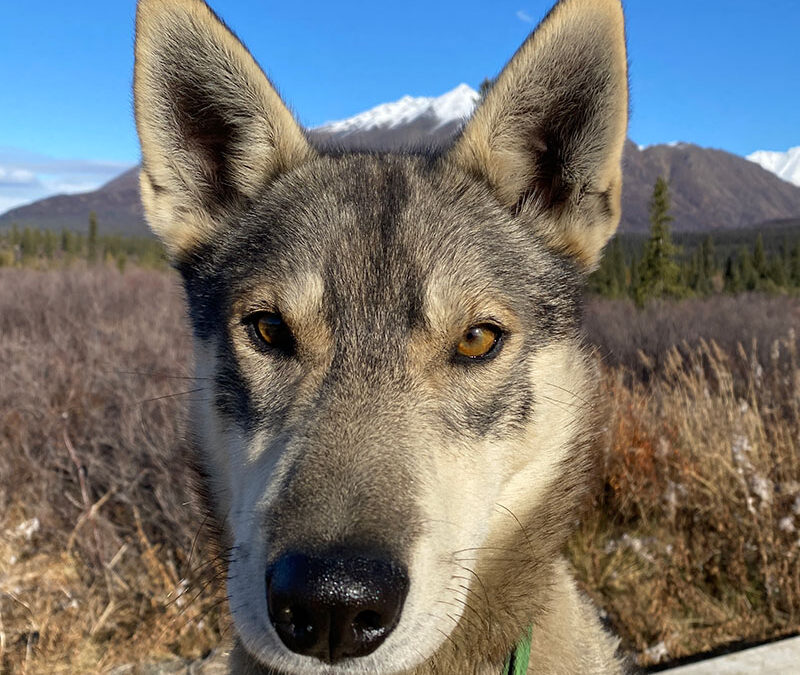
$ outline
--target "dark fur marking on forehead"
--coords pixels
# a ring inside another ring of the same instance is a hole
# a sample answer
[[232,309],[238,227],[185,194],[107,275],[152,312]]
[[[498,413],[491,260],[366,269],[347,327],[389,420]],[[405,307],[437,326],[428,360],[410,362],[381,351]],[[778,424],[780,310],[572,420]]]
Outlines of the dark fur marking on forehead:
[[311,145],[320,155],[334,159],[338,159],[350,157],[363,157],[379,159],[384,158],[411,157],[418,161],[424,166],[429,169],[433,168],[452,145],[459,134],[455,132],[451,138],[432,144],[423,144],[397,148],[395,143],[385,147],[379,146],[364,147],[345,141],[332,140],[318,138],[312,130],[307,133],[307,138]]
[[[459,253],[464,250],[477,276],[504,295],[519,321],[526,354],[573,333],[578,323],[583,278],[571,258],[551,252],[535,235],[535,224],[521,215],[515,220],[499,217],[497,226],[487,226],[498,213],[495,208],[477,202],[479,181],[453,181],[437,173],[435,163],[397,156],[344,155],[319,166],[330,182],[314,182],[305,203],[299,200],[299,191],[307,187],[287,181],[264,195],[264,202],[217,244],[198,248],[179,270],[184,273],[196,335],[205,338],[214,335],[229,340],[219,319],[229,315],[231,299],[265,266],[291,273],[299,265],[323,276],[323,307],[334,341],[333,364],[317,394],[320,401],[356,385],[378,392],[405,388],[406,343],[413,327],[424,326],[422,293],[437,265],[453,270],[463,263]],[[467,428],[477,436],[511,434],[530,418],[534,395],[525,381],[514,379],[491,391],[482,406],[462,405],[446,413],[446,423],[454,430]],[[229,396],[229,407],[240,421],[252,420],[249,414],[281,423],[258,402],[258,392],[248,393],[242,379],[238,396]],[[322,209],[341,203],[341,222],[317,219],[315,227],[302,226],[303,209],[315,209],[313,199],[322,199]],[[417,239],[430,236],[431,246],[417,248]],[[236,374],[232,372],[227,384],[233,388]],[[320,181],[313,173],[307,180]]]
[[398,263],[406,262],[398,234],[398,221],[408,199],[409,185],[401,167],[389,162],[378,162],[366,164],[357,164],[352,167],[350,181],[341,191],[340,199],[356,216],[356,220],[348,220],[339,225],[344,230],[339,236],[333,235],[334,251],[330,251],[326,258],[326,285],[339,295],[351,298],[359,292],[363,299],[387,300],[397,292],[392,283],[396,279]]

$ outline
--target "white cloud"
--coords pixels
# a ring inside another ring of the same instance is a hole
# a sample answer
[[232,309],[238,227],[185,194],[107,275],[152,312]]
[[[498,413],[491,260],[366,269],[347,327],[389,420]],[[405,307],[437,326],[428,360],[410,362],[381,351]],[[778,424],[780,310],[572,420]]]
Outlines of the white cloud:
[[524,10],[518,10],[516,13],[517,18],[522,21],[526,23],[533,23],[533,18]]
[[0,186],[19,186],[24,185],[28,186],[37,184],[37,179],[35,173],[30,170],[12,167],[7,167],[0,165]]
[[132,166],[130,163],[80,159],[59,159],[16,148],[0,147],[0,214],[18,206],[55,194],[88,192],[96,189]]

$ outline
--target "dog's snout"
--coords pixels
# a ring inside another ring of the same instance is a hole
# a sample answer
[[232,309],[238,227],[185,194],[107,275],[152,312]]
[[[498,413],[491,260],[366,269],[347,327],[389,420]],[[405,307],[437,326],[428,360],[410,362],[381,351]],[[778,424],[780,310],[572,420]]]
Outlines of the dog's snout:
[[298,654],[313,656],[329,663],[370,654],[381,644],[397,625],[408,590],[408,576],[404,567],[384,557],[350,555],[339,553],[312,556],[300,553],[286,553],[267,570],[267,588],[269,616],[280,638],[287,647]]

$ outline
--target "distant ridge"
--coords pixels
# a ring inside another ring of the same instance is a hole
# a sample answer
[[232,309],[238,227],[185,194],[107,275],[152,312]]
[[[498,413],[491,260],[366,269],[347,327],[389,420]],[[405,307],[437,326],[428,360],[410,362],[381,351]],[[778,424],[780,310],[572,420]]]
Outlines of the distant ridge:
[[[712,231],[747,227],[770,221],[800,218],[800,187],[783,180],[757,163],[730,153],[685,143],[673,143],[640,148],[630,140],[625,147],[624,164],[623,207],[621,230],[625,232],[644,232],[648,230],[648,204],[654,182],[660,174],[669,179],[672,199],[673,228],[677,231]],[[348,119],[327,123],[308,132],[313,142],[321,148],[389,150],[441,147],[451,141],[479,100],[479,93],[463,84],[439,97],[404,97],[395,102],[383,104]],[[91,193],[54,196],[14,209],[0,216],[0,229],[13,224],[46,228],[86,230],[90,211],[96,211],[102,229],[107,233],[148,234],[139,202],[137,171],[135,167]],[[775,170],[793,171],[800,162],[800,147],[778,158],[767,152],[759,161]]]
[[800,188],[782,180],[760,166],[739,156],[720,150],[703,148],[687,143],[656,145],[641,149],[629,140],[625,147],[623,174],[623,213],[621,227],[623,231],[645,231],[649,228],[648,215],[648,204],[655,179],[661,174],[669,180],[672,202],[673,228],[677,231],[700,231],[748,227],[770,220],[790,219],[800,217]]
[[150,231],[144,219],[140,202],[138,179],[139,167],[135,167],[126,171],[93,192],[67,195],[58,195],[42,199],[27,205],[15,208],[0,216],[0,229],[16,224],[20,227],[30,226],[44,229],[86,231],[88,227],[88,216],[91,211],[95,212],[103,232],[107,234],[122,234],[132,236],[150,236]]

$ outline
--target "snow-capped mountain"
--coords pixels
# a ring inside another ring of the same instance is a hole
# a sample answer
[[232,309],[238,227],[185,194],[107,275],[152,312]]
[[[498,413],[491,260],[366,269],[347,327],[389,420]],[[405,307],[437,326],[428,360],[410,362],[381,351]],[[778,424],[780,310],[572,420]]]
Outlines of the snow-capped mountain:
[[479,94],[469,86],[463,83],[439,97],[417,97],[405,96],[394,102],[382,104],[352,117],[342,120],[329,122],[315,129],[318,133],[333,134],[343,137],[353,133],[378,129],[385,130],[411,125],[423,119],[432,130],[454,123],[460,124],[471,115],[479,98]]
[[747,156],[747,159],[760,165],[765,169],[775,174],[784,180],[800,187],[800,146],[789,149],[787,152],[764,151],[758,151]]
[[[630,140],[625,147],[621,230],[629,232],[646,232],[649,227],[648,205],[657,176],[667,176],[670,182],[675,230],[700,231],[746,227],[770,221],[800,218],[800,147],[781,153],[758,152],[746,159],[729,153],[680,142],[638,147]],[[318,148],[332,150],[393,151],[402,150],[441,150],[450,144],[479,101],[479,94],[467,85],[462,84],[439,97],[404,97],[398,101],[382,104],[348,119],[328,123],[307,132]],[[134,168],[94,192],[50,197],[0,214],[0,229],[12,225],[85,230],[89,211],[95,211],[106,231],[141,235],[148,232],[141,210],[138,188],[138,168]]]

